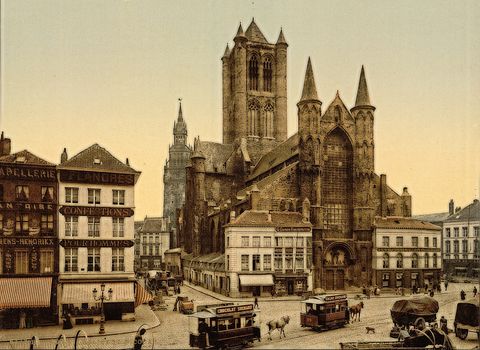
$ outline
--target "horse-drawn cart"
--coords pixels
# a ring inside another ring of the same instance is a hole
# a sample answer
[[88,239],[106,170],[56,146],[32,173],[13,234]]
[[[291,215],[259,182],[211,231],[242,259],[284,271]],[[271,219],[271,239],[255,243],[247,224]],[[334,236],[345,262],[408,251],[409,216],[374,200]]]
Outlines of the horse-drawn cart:
[[409,329],[411,326],[421,329],[425,328],[427,323],[432,326],[437,327],[436,318],[436,314],[439,309],[439,303],[434,299],[427,296],[417,297],[407,299],[402,299],[395,302],[391,310],[391,317],[396,327]]
[[459,302],[457,305],[454,324],[455,330],[455,335],[463,340],[467,338],[469,332],[477,333],[477,338],[480,338],[480,298],[478,297],[465,301]]

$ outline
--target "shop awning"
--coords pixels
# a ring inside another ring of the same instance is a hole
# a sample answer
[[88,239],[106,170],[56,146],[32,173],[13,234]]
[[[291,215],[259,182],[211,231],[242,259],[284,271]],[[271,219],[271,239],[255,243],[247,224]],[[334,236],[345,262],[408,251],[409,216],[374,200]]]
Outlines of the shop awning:
[[240,280],[240,284],[243,286],[270,286],[274,285],[273,276],[274,275],[268,274],[260,274],[256,275],[239,275]]
[[[62,299],[61,303],[64,304],[98,303],[93,296],[93,289],[97,288],[97,297],[100,296],[101,292],[100,282],[96,283],[63,283]],[[112,282],[110,283],[105,283],[105,296],[108,296],[108,290],[111,288],[113,292],[111,300],[104,302],[134,302],[135,298],[134,293],[134,282]]]
[[52,290],[52,277],[37,277],[35,278],[0,278],[0,309],[5,308],[45,308],[50,307],[51,294]]
[[151,294],[145,290],[141,284],[137,282],[136,284],[135,297],[135,307],[153,300],[153,298]]

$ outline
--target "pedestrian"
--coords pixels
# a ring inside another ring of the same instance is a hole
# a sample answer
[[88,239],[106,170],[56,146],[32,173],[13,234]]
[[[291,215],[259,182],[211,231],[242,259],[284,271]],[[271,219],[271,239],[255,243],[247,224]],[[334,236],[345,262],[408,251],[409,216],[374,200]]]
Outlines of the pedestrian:
[[465,300],[466,293],[465,293],[463,289],[462,289],[460,293],[461,300]]
[[255,296],[254,303],[254,308],[259,308],[258,302],[258,298],[256,297]]
[[141,350],[142,347],[144,343],[143,335],[145,334],[146,330],[145,328],[141,328],[137,333],[134,340],[134,345],[133,349],[136,350]]
[[26,314],[24,310],[22,310],[19,315],[19,328],[22,329],[26,328]]
[[446,291],[447,291],[448,285],[448,280],[445,280],[444,284],[445,290]]
[[442,314],[440,321],[440,329],[447,334],[448,334],[448,331],[447,320]]
[[209,328],[204,319],[200,319],[200,322],[198,326],[198,330],[201,336],[205,337],[205,347],[209,347],[210,346],[209,341],[209,336],[208,331],[209,333]]
[[63,329],[72,329],[73,327],[71,320],[71,314],[69,313],[67,313],[64,320],[63,325]]
[[473,297],[475,298],[477,294],[477,290],[476,286],[474,286],[473,291]]

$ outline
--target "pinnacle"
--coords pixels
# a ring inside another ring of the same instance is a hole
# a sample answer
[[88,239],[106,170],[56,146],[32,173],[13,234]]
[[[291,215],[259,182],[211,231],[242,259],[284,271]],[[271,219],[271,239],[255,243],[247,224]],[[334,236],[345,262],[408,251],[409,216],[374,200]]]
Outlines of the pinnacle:
[[316,88],[313,72],[311,61],[311,60],[309,56],[308,60],[305,76],[304,84],[302,94],[300,101],[314,100],[319,101]]
[[242,25],[240,22],[239,27],[237,31],[237,33],[235,37],[245,37],[244,31],[243,30]]
[[283,29],[281,28],[279,36],[277,40],[277,43],[275,44],[287,44],[286,40],[283,33]]
[[179,122],[183,121],[183,116],[182,109],[181,100],[180,98],[179,105],[178,119],[178,123]]
[[365,75],[364,66],[362,65],[361,71],[358,88],[355,105],[355,107],[362,106],[371,106],[370,102],[368,89],[366,80]]
[[227,43],[225,51],[223,57],[228,57],[230,54],[230,49],[228,43]]

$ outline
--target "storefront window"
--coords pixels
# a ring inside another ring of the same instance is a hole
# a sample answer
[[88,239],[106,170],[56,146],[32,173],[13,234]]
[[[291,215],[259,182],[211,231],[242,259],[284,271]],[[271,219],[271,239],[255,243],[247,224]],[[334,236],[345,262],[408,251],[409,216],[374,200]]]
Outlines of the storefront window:
[[28,272],[28,251],[26,250],[16,250],[15,253],[15,273],[18,274],[27,274]]
[[43,273],[49,273],[53,272],[54,268],[54,262],[53,258],[54,254],[53,250],[40,250],[40,271]]

